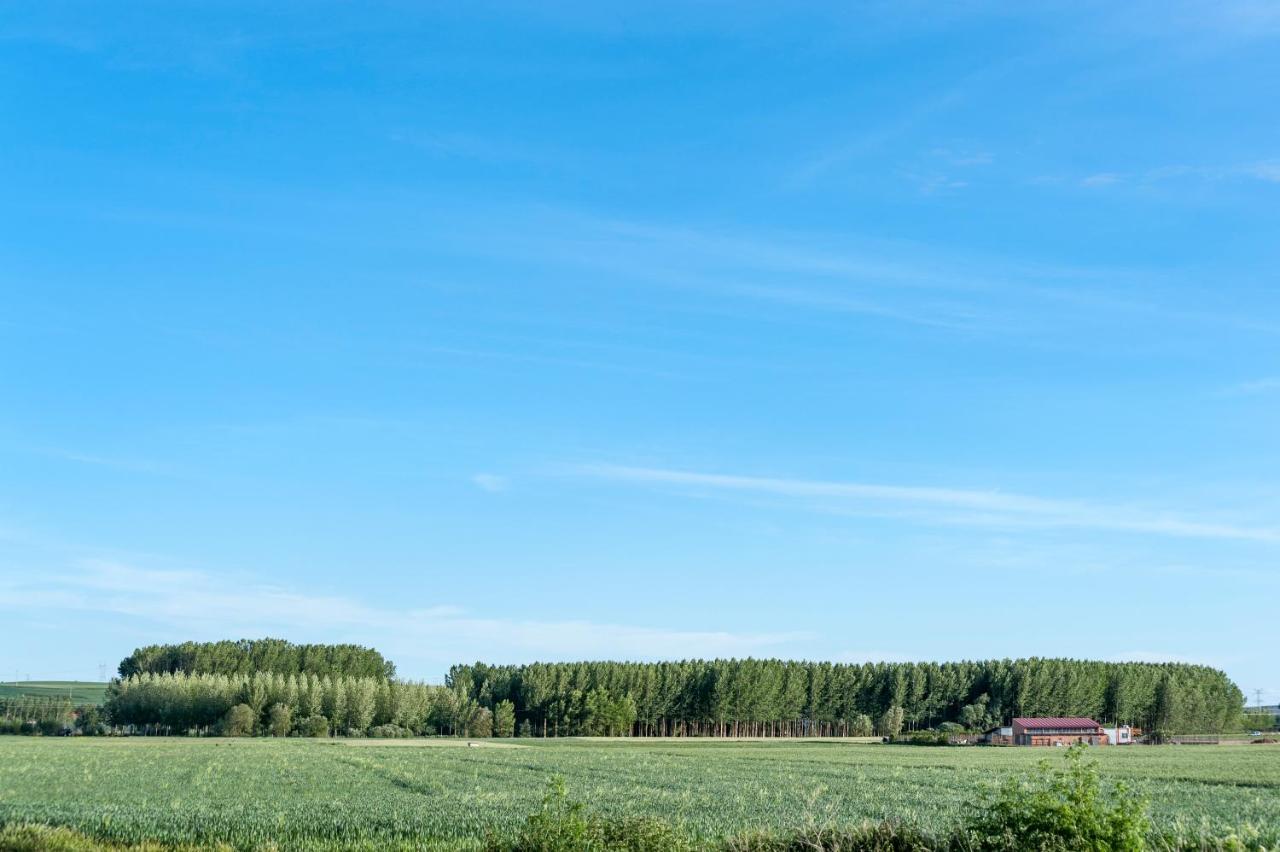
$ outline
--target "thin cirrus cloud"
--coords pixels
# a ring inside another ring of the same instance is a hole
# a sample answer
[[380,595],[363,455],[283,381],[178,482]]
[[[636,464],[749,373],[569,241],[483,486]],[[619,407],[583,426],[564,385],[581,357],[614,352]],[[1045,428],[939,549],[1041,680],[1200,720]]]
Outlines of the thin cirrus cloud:
[[1227,181],[1254,180],[1266,183],[1280,183],[1280,160],[1258,160],[1230,165],[1200,165],[1178,164],[1160,166],[1134,172],[1102,172],[1090,174],[1079,179],[1080,185],[1087,187],[1103,187],[1123,183],[1142,185],[1177,180]]
[[824,512],[889,514],[906,519],[950,525],[1083,529],[1184,538],[1219,539],[1273,543],[1280,542],[1280,529],[1198,521],[1189,517],[1137,510],[1119,506],[1053,499],[1000,491],[921,486],[761,477],[618,465],[586,465],[574,469],[581,475],[617,482],[658,486],[673,486],[719,492],[764,494],[790,498],[828,501],[814,508]]
[[508,478],[500,475],[485,473],[477,473],[471,477],[472,483],[481,490],[492,493],[497,493],[505,491],[509,488],[510,483]]
[[[558,268],[607,272],[618,287],[661,288],[678,298],[663,301],[672,309],[719,312],[736,317],[748,315],[779,323],[846,316],[961,335],[1020,340],[1039,346],[1056,339],[1058,345],[1074,345],[1081,335],[1063,332],[1077,326],[1093,332],[1111,326],[1131,339],[1132,319],[1183,325],[1275,330],[1258,322],[1258,311],[1237,313],[1206,302],[1193,272],[1175,282],[1165,270],[1050,264],[1024,261],[1012,256],[957,251],[921,243],[847,237],[837,240],[825,233],[728,231],[595,216],[571,208],[493,208],[479,221],[455,221],[452,241],[491,253],[495,244],[489,232],[496,222],[506,224],[502,249],[512,258]],[[1150,300],[1149,285],[1158,280],[1172,286],[1170,297],[1159,303]]]
[[1221,390],[1222,395],[1231,396],[1246,396],[1280,392],[1280,375],[1237,383]]
[[236,636],[285,635],[374,645],[399,663],[404,675],[435,675],[452,663],[483,658],[500,662],[605,658],[640,660],[689,657],[742,656],[770,652],[814,637],[811,632],[774,632],[748,633],[708,630],[683,630],[582,620],[527,620],[478,615],[453,605],[382,607],[349,597],[315,594],[249,577],[185,570],[156,570],[108,560],[84,560],[70,573],[34,575],[0,581],[0,611],[36,613],[42,610],[123,618],[138,629],[139,641],[164,636],[175,640]]

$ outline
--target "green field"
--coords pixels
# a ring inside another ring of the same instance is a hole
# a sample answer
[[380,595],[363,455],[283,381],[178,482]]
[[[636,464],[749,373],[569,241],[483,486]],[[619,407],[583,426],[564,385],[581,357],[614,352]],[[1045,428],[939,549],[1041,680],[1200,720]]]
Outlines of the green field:
[[[936,830],[954,825],[981,789],[1046,757],[1060,759],[1056,750],[932,748],[837,742],[595,741],[492,741],[475,748],[455,740],[348,741],[43,738],[0,737],[0,821],[62,824],[105,839],[202,842],[225,841],[243,848],[274,840],[286,848],[338,848],[351,844],[474,847],[487,829],[509,830],[537,807],[549,776],[564,776],[571,795],[604,814],[660,816],[703,838],[723,837],[762,827],[785,830],[813,823],[848,823],[898,817]],[[1252,824],[1270,844],[1280,838],[1280,748],[1263,746],[1097,748],[1105,778],[1123,779],[1150,796],[1157,826],[1223,832]]]
[[29,696],[36,697],[70,698],[72,704],[103,704],[108,683],[98,682],[60,681],[19,681],[0,683],[0,699]]

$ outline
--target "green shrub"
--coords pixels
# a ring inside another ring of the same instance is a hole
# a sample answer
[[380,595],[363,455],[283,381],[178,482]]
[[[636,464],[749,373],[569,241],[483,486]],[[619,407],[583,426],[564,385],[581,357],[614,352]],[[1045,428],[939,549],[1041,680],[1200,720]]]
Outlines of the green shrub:
[[869,823],[853,828],[812,828],[785,835],[762,833],[744,835],[727,840],[724,845],[725,852],[945,852],[950,848],[948,839],[940,840],[916,828],[892,822]]
[[413,732],[407,729],[394,724],[385,724],[372,727],[369,729],[368,736],[372,738],[409,738],[413,736]]
[[258,719],[252,708],[246,704],[237,704],[228,710],[221,723],[221,732],[223,736],[235,737],[252,736]]
[[475,713],[470,724],[467,735],[470,737],[481,738],[488,738],[494,736],[494,730],[493,723],[494,717],[492,712],[487,708],[481,707]]
[[278,703],[271,706],[269,711],[267,728],[270,735],[276,737],[287,737],[292,728],[292,709],[289,705]]
[[299,721],[297,725],[297,729],[300,736],[315,738],[321,738],[328,737],[330,732],[329,720],[324,715],[313,715],[304,718]]
[[895,705],[888,708],[881,716],[877,725],[876,733],[882,736],[893,738],[901,732],[904,722],[904,709],[900,706]]
[[1146,800],[1129,792],[1122,783],[1116,783],[1109,792],[1103,790],[1096,762],[1084,760],[1085,746],[1077,745],[1066,751],[1066,768],[1054,770],[1047,761],[1041,762],[1041,774],[1007,781],[990,800],[983,803],[969,821],[967,827],[973,849],[1006,852],[1133,852],[1144,849],[1150,826]]
[[587,811],[584,803],[568,800],[564,779],[558,776],[551,779],[540,810],[530,815],[513,840],[492,836],[485,842],[487,852],[681,852],[695,847],[664,822],[645,818],[605,819]]
[[924,730],[906,733],[894,738],[894,742],[909,745],[942,746],[949,745],[948,734],[942,731]]
[[62,719],[52,718],[38,720],[37,725],[40,734],[47,736],[56,736],[68,731],[72,728],[69,723]]
[[84,705],[78,708],[74,724],[77,731],[83,735],[90,736],[104,735],[107,731],[107,727],[104,721],[99,707],[92,705]]

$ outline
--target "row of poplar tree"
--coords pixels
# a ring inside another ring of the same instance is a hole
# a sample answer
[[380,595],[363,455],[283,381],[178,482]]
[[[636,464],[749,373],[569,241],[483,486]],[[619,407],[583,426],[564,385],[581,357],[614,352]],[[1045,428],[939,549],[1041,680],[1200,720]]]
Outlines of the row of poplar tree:
[[1102,722],[1134,724],[1158,734],[1238,731],[1245,697],[1223,672],[1207,666],[1033,658],[1029,659],[941,663],[876,663],[854,664],[756,659],[646,663],[592,662],[494,666],[479,663],[451,668],[447,683],[485,708],[511,701],[518,720],[545,736],[596,733],[596,708],[624,699],[623,716],[633,715],[629,733],[639,736],[808,736],[884,734],[954,723],[973,731],[1008,723],[1015,716],[1088,716]]
[[402,736],[433,734],[485,737],[515,734],[514,706],[509,702],[483,707],[464,691],[441,686],[376,678],[264,672],[234,675],[177,673],[137,674],[113,682],[109,688],[104,715],[113,725],[155,734],[306,735],[310,736],[349,735]]
[[[446,686],[372,678],[301,674],[258,673],[249,675],[193,674],[181,673],[136,674],[111,683],[103,714],[113,725],[146,734],[303,735],[309,736],[348,735],[398,736],[447,735],[475,737],[535,736],[531,719],[517,720],[515,704],[507,698],[482,703],[461,680]],[[615,737],[632,733],[636,717],[635,705],[628,695],[615,696],[597,688],[584,694],[580,722],[574,733]]]

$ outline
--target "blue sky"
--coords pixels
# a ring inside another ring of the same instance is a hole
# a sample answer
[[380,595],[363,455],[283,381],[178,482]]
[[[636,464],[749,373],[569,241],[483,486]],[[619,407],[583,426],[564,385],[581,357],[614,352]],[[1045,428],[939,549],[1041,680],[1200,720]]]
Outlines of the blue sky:
[[1216,3],[840,4],[471,4],[6,4],[0,20],[0,677],[92,677],[140,643],[262,635],[377,645],[408,675],[438,679],[452,661],[759,655],[848,660],[1063,656],[1201,661],[1224,667],[1246,691],[1280,699],[1273,631],[1280,551],[1280,6],[1231,0]]

